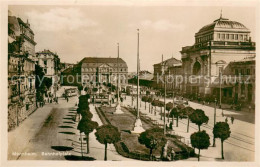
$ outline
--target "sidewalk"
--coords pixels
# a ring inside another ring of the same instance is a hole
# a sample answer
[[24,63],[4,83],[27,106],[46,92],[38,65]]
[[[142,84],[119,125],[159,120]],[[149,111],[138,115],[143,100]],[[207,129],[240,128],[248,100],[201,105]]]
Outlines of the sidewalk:
[[51,111],[51,110],[55,104],[47,104],[40,108],[39,108],[24,121],[20,124],[20,126],[8,133],[8,159],[11,160],[17,159],[19,156],[20,155],[14,156],[12,154],[13,152],[22,153],[26,146],[30,141],[30,139],[31,139],[36,135],[38,131],[42,126],[44,122],[47,118]]

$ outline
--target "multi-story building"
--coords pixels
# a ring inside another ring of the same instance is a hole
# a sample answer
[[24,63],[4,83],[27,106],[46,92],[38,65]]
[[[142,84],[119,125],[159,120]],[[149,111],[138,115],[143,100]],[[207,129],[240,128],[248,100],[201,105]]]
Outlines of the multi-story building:
[[60,63],[60,71],[62,72],[67,69],[69,68],[73,68],[75,64],[69,63]]
[[[228,69],[229,69],[229,73],[237,78],[238,78],[238,82],[234,82],[236,83],[231,86],[233,97],[236,103],[236,101],[241,100],[250,104],[254,104],[255,100],[255,57],[247,57],[242,60],[230,62]],[[231,95],[231,91],[226,91],[231,89],[223,89],[223,95],[225,98],[229,92]]]
[[60,60],[59,56],[55,53],[49,50],[43,49],[45,50],[36,53],[36,57],[37,59],[36,63],[41,67],[42,67],[45,74],[45,77],[51,78],[52,80],[52,86],[50,89],[52,90],[50,90],[52,94],[55,94],[56,90],[57,90],[58,86],[60,71]]
[[166,86],[167,92],[173,91],[178,92],[180,92],[182,88],[182,84],[183,78],[182,79],[183,73],[182,64],[180,63],[181,64],[176,64],[172,66],[169,67],[167,73],[166,72],[166,77],[168,77],[166,81]]
[[[222,95],[227,96],[224,98],[233,98],[237,95],[234,91],[234,84],[226,83],[219,82],[223,76],[229,74],[229,66],[231,62],[235,61],[239,61],[245,58],[255,56],[255,42],[251,42],[250,30],[241,23],[224,18],[221,17],[212,23],[201,28],[195,35],[195,44],[191,46],[187,46],[182,48],[181,52],[182,56],[182,66],[184,74],[184,78],[188,78],[186,83],[183,81],[183,93],[189,93],[198,94],[202,96],[207,95],[216,95],[214,96]],[[191,82],[190,78],[196,76],[196,81]]]
[[128,83],[128,67],[125,61],[121,58],[105,58],[91,57],[87,57],[82,60],[79,63],[81,67],[81,81],[82,85],[90,84],[90,82],[97,83],[103,83],[103,82],[107,83],[111,83],[115,85],[117,84],[117,73],[119,76],[119,82],[121,87],[125,87]]
[[[162,81],[163,80],[162,71],[165,66],[166,69],[165,74],[168,75],[169,73],[169,69],[171,69],[170,72],[175,73],[176,73],[177,66],[181,66],[182,64],[181,60],[175,59],[177,58],[172,57],[172,58],[165,60],[164,61],[153,65],[154,67],[154,77],[153,79],[155,88],[161,89],[159,88],[164,88],[164,85]],[[173,83],[168,83],[167,86],[169,89],[172,84]]]
[[36,101],[35,78],[35,63],[31,58],[35,57],[34,53],[35,49],[36,42],[34,42],[34,34],[30,28],[29,22],[25,23],[19,18],[13,16],[9,10],[8,23],[8,128],[9,130],[13,128],[19,124],[23,120],[31,114],[36,108]]

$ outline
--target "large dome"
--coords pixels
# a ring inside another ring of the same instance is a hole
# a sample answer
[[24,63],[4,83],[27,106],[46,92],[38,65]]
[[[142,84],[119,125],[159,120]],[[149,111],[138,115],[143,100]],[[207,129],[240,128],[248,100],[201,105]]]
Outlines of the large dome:
[[201,28],[198,32],[198,33],[209,32],[207,31],[218,30],[234,30],[238,31],[249,32],[249,29],[247,28],[242,24],[238,22],[229,20],[229,19],[224,18],[220,18],[216,20],[212,23]]

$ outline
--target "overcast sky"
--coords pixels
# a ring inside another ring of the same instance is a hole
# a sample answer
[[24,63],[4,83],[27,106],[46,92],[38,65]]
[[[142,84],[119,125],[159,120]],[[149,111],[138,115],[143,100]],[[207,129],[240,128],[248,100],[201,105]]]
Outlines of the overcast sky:
[[219,18],[221,9],[223,12],[223,17],[243,24],[251,30],[251,37],[255,42],[255,9],[248,7],[185,7],[169,6],[167,7],[153,6],[67,6],[8,6],[14,15],[21,17],[25,22],[28,18],[35,35],[36,47],[36,51],[40,51],[44,49],[48,49],[54,52],[57,52],[62,62],[75,63],[86,57],[117,57],[117,43],[120,42],[120,55],[127,63],[129,68],[129,72],[136,71],[137,39],[137,28],[140,28],[140,48],[141,70],[146,70],[153,71],[153,64],[160,62],[162,53],[165,58],[175,57],[180,60],[181,56],[179,52],[183,46],[194,45],[194,34],[201,28]]

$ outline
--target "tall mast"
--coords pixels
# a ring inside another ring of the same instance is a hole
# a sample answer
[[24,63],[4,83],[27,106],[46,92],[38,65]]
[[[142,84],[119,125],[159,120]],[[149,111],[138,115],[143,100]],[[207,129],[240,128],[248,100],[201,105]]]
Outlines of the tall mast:
[[139,118],[140,117],[139,112],[139,29],[137,29],[138,33],[137,36],[138,34],[137,49],[137,118]]

